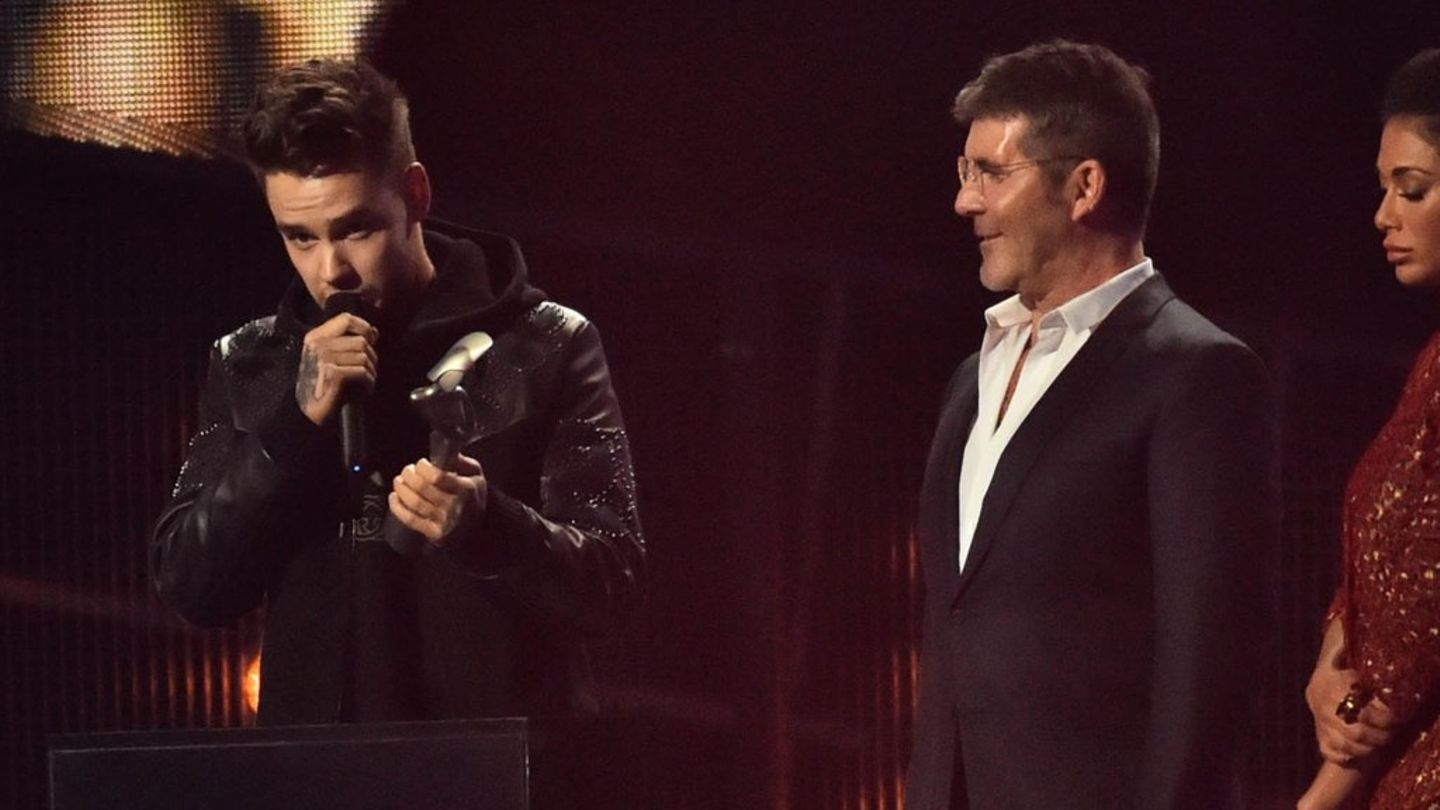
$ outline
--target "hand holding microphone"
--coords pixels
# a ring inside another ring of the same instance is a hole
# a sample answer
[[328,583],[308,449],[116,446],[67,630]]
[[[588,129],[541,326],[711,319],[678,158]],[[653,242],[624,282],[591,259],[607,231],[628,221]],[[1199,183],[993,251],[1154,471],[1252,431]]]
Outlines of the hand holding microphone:
[[358,294],[339,292],[330,295],[324,306],[325,322],[305,334],[297,377],[295,395],[302,412],[317,425],[328,424],[339,411],[342,424],[342,439],[347,467],[364,464],[364,424],[363,399],[373,390],[377,375],[377,352],[378,331],[365,316],[370,312],[367,304]]

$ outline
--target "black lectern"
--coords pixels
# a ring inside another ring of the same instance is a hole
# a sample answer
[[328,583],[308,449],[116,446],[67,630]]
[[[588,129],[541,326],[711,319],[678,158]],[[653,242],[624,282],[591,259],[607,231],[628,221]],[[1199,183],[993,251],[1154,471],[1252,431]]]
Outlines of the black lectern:
[[605,789],[598,801],[575,802],[593,786],[575,784],[577,760],[568,749],[593,743],[593,730],[576,734],[550,727],[542,729],[522,717],[489,720],[190,731],[110,733],[56,736],[50,740],[50,810],[271,810],[275,808],[370,810],[542,810],[608,806],[619,797]]

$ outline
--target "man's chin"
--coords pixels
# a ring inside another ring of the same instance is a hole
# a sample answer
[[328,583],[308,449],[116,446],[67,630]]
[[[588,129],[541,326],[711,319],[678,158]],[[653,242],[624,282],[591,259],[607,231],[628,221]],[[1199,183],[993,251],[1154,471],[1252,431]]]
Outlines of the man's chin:
[[998,293],[1011,292],[1014,288],[1013,281],[1002,272],[990,269],[988,264],[982,264],[979,274],[980,283],[986,290]]

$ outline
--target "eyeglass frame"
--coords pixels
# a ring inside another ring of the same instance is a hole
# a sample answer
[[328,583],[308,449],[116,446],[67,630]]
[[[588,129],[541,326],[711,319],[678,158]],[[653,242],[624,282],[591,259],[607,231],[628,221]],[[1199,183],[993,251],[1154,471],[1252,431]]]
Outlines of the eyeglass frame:
[[978,182],[977,192],[983,197],[985,193],[985,185],[984,176],[988,174],[998,183],[1002,182],[1012,174],[1023,169],[1048,163],[1068,160],[1082,161],[1087,158],[1072,155],[1038,158],[993,165],[987,168],[982,168],[979,161],[960,155],[957,159],[957,173],[962,191],[971,183]]

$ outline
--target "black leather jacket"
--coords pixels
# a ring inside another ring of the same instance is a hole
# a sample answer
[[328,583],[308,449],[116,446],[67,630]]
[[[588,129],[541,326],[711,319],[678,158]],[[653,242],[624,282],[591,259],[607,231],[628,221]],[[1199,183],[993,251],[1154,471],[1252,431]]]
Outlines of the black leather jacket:
[[[319,314],[301,286],[294,285],[277,315],[255,321],[216,341],[201,402],[202,419],[168,506],[157,522],[151,549],[151,570],[159,595],[187,620],[204,625],[226,624],[264,604],[261,722],[265,724],[449,718],[576,711],[588,707],[583,642],[601,634],[638,600],[644,551],[626,435],[597,331],[582,315],[551,302],[527,283],[519,247],[503,235],[469,232],[458,240],[426,228],[425,243],[438,271],[425,303],[402,338],[381,344],[379,381],[370,401],[371,458],[377,471],[360,517],[349,511],[334,429],[316,428],[300,411],[292,395],[302,338]],[[490,491],[485,512],[460,527],[449,546],[418,557],[402,557],[376,538],[391,477],[426,453],[428,427],[404,397],[455,340],[480,329],[496,340],[463,383],[482,422],[481,437],[464,450],[483,464]]]

